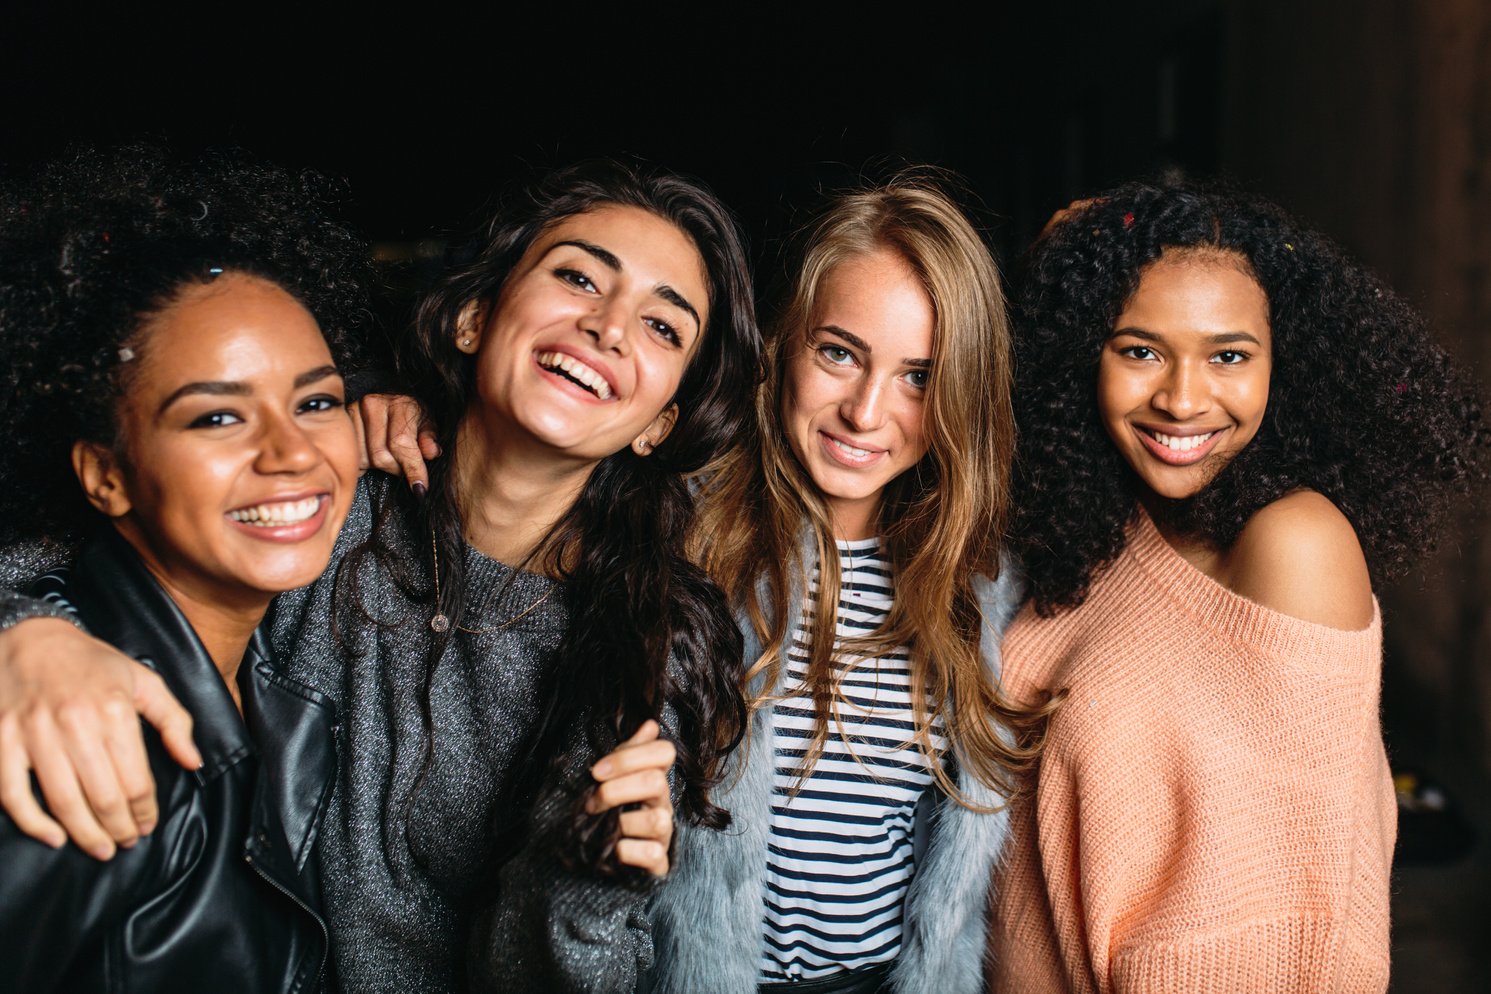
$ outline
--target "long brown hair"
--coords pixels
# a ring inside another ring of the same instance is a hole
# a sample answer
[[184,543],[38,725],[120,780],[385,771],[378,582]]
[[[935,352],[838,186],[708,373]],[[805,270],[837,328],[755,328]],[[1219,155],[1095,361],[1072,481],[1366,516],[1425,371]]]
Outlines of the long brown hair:
[[735,607],[745,612],[765,650],[746,675],[762,688],[752,707],[772,703],[783,665],[781,646],[799,611],[790,591],[806,589],[809,567],[802,554],[801,537],[805,525],[813,535],[820,581],[804,692],[814,700],[817,729],[799,774],[812,770],[826,742],[841,675],[834,665],[835,613],[841,582],[828,506],[787,443],[779,402],[784,370],[796,350],[804,349],[818,294],[828,273],[847,259],[885,248],[898,252],[918,276],[933,305],[936,323],[924,414],[928,451],[920,462],[887,485],[879,511],[879,535],[896,577],[895,603],[881,628],[841,646],[842,651],[876,656],[906,645],[910,653],[916,742],[930,760],[941,788],[962,799],[932,748],[931,729],[939,720],[969,775],[1009,796],[1017,775],[1035,760],[1051,704],[1028,710],[1011,705],[985,670],[978,647],[986,624],[974,588],[974,577],[998,578],[1001,542],[1009,512],[1009,478],[1014,446],[1010,337],[997,267],[977,232],[929,170],[901,172],[885,184],[840,195],[804,233],[797,274],[774,330],[766,378],[756,397],[756,433],[708,475],[696,549]]

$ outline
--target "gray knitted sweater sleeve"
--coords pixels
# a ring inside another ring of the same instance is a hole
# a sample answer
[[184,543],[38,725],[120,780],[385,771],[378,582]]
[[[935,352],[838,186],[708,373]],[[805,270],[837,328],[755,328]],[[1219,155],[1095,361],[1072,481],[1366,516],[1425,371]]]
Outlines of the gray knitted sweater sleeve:
[[499,871],[496,889],[475,921],[470,942],[469,974],[473,990],[497,992],[540,991],[553,994],[573,992],[631,994],[641,972],[651,969],[653,948],[650,923],[644,911],[648,893],[578,875],[566,869],[554,842],[578,795],[589,780],[588,757],[580,750],[571,750],[572,762],[559,781],[550,785],[536,803],[526,843]]

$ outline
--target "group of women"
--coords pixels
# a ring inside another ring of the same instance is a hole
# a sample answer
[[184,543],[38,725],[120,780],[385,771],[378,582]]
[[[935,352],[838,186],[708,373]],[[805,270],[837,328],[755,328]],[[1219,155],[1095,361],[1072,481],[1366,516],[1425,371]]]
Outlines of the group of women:
[[[1381,622],[1372,592],[1429,542],[1448,500],[1481,476],[1488,436],[1473,387],[1394,292],[1270,204],[1223,189],[1132,184],[1072,206],[1024,258],[1010,319],[989,249],[936,176],[914,171],[835,197],[799,237],[790,287],[762,345],[742,243],[729,213],[699,184],[653,167],[597,161],[550,174],[503,208],[393,339],[394,362],[376,378],[413,400],[350,396],[370,366],[361,244],[328,217],[317,180],[230,158],[182,164],[140,149],[80,156],[6,193],[0,243],[0,323],[7,393],[0,539],[15,592],[0,603],[0,964],[26,990],[537,990],[705,992],[1383,990],[1388,978],[1387,893],[1395,811],[1378,718]],[[368,460],[409,476],[356,473]]]

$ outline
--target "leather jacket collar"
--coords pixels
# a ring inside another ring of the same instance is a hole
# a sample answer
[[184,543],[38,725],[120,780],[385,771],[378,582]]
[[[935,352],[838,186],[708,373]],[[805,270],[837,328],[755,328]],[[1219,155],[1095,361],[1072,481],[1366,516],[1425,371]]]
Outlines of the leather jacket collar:
[[[193,737],[205,763],[194,774],[199,783],[207,784],[243,758],[257,752],[262,756],[248,850],[283,883],[300,892],[296,879],[306,865],[335,774],[334,703],[319,692],[286,676],[274,665],[264,623],[253,633],[237,677],[244,710],[241,717],[219,671],[189,622],[127,541],[112,526],[99,529],[81,548],[72,568],[57,577],[66,587],[52,590],[85,619],[90,632],[153,668],[194,719]],[[313,908],[318,902],[310,893],[302,895]]]

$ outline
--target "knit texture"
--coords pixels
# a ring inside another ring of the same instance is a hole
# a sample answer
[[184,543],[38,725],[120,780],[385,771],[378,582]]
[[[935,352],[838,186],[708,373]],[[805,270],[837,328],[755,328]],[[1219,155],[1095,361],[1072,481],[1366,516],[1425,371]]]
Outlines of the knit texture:
[[1010,628],[1004,646],[1006,687],[1019,699],[1032,700],[1040,689],[1068,688],[1069,696],[1052,721],[1037,781],[1014,806],[1009,847],[995,877],[995,915],[989,943],[994,990],[1005,992],[1372,992],[1386,989],[1389,963],[1388,892],[1396,810],[1379,720],[1381,614],[1361,631],[1341,631],[1289,617],[1238,596],[1203,574],[1171,549],[1142,511],[1117,562],[1099,576],[1083,606],[1044,620],[1028,605]]

